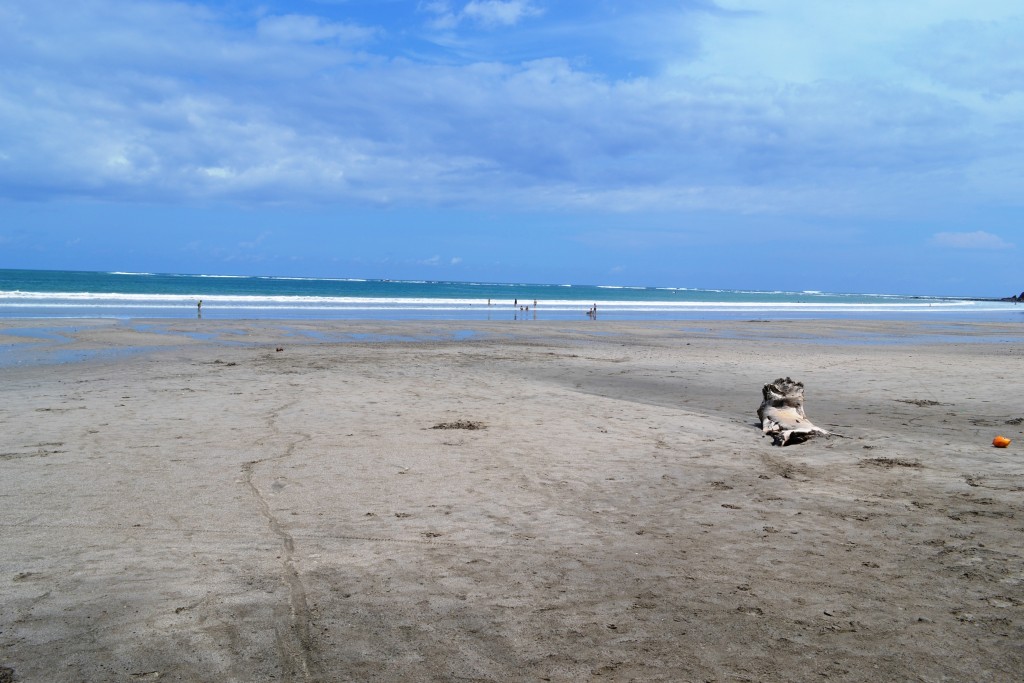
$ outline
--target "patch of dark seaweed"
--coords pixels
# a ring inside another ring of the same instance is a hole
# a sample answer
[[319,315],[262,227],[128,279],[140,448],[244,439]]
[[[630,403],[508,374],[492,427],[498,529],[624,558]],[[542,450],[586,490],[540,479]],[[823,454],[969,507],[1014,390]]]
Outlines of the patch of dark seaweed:
[[481,422],[466,420],[459,420],[452,422],[442,422],[434,425],[431,429],[452,429],[475,430],[486,429],[486,425]]
[[879,457],[866,459],[860,461],[861,465],[867,465],[878,466],[888,468],[898,467],[919,468],[924,467],[919,461],[896,458]]

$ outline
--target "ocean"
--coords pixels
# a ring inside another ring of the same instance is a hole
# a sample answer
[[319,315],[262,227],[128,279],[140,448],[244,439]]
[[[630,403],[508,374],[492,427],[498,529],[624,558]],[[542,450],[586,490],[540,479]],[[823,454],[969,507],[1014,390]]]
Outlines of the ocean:
[[1008,302],[949,297],[878,294],[694,289],[685,287],[628,287],[591,285],[387,280],[117,272],[101,272],[0,269],[0,318],[149,318],[278,319],[454,320],[582,320],[595,305],[597,320],[654,320],[848,318],[998,322],[1024,322],[1024,307]]

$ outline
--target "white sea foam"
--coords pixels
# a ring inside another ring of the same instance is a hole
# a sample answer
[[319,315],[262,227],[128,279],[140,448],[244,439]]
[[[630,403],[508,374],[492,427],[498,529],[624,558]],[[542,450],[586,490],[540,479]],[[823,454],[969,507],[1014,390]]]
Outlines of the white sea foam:
[[[759,318],[813,316],[828,318],[906,315],[909,319],[932,314],[941,316],[958,315],[973,319],[980,314],[999,319],[1014,315],[1017,310],[1005,302],[931,298],[912,298],[884,295],[872,297],[796,294],[769,296],[764,292],[752,292],[748,297],[729,289],[716,295],[708,290],[696,290],[695,296],[710,296],[712,301],[683,300],[691,295],[660,295],[670,300],[650,301],[624,287],[605,287],[606,293],[585,300],[563,298],[578,291],[594,293],[590,287],[572,289],[567,286],[552,286],[551,293],[562,292],[563,297],[539,298],[539,306],[531,305],[537,291],[517,292],[513,289],[499,290],[503,298],[480,296],[433,297],[429,296],[355,296],[231,294],[202,292],[172,294],[0,291],[0,317],[183,317],[196,315],[196,303],[202,299],[204,316],[267,318],[348,318],[365,317],[399,319],[436,318],[502,319],[516,317],[556,320],[581,319],[595,300],[604,319],[695,319],[744,316]],[[531,303],[528,313],[512,303],[517,296],[524,306]]]
[[274,281],[298,281],[321,282],[365,282],[368,280],[357,278],[326,278],[308,277],[286,276],[254,276],[254,279]]
[[[379,306],[386,307],[479,307],[500,310],[513,302],[491,299],[493,305],[488,307],[486,298],[382,297],[344,297],[289,295],[278,296],[192,293],[188,294],[134,294],[117,293],[0,291],[0,306],[25,305],[97,306],[104,305],[139,306],[182,305],[194,306],[201,298],[206,306],[219,305],[229,307],[280,306],[317,306],[342,308]],[[620,300],[599,300],[599,306],[605,310],[658,311],[866,311],[962,310],[966,309],[1001,310],[1007,308],[1005,303],[950,299],[856,302],[794,301],[648,301],[624,299]],[[537,310],[573,310],[588,305],[590,301],[554,299],[541,301]]]

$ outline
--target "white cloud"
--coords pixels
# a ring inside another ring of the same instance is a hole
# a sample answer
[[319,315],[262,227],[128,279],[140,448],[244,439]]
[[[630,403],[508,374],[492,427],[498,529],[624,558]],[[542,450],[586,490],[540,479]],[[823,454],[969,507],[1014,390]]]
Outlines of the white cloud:
[[[1024,17],[1023,13],[1002,21],[949,21],[932,27],[929,31],[910,37],[900,56],[934,83],[954,91],[979,93],[987,99],[989,106],[998,105],[1000,100],[1011,94],[1024,92]],[[1019,116],[1020,101],[1010,101],[1012,109]]]
[[433,15],[430,25],[434,30],[450,30],[467,21],[488,28],[515,26],[527,18],[540,16],[544,13],[527,0],[472,0],[460,9],[454,9],[450,2],[440,1],[421,3],[420,10]]
[[[770,78],[785,82],[811,83],[826,78],[874,79],[903,76],[899,62],[907,56],[904,46],[914,43],[913,57],[944,51],[947,40],[932,32],[953,22],[979,22],[975,28],[983,30],[984,23],[1011,21],[1021,13],[1019,4],[1006,0],[978,0],[968,3],[957,0],[934,0],[894,3],[889,0],[862,0],[846,3],[808,2],[804,0],[719,0],[716,4],[724,11],[700,16],[701,57],[697,62],[676,65],[692,74]],[[970,46],[956,57],[969,60],[974,52],[988,50],[983,36],[964,36],[956,44]],[[961,33],[973,29],[961,25]]]
[[435,255],[425,259],[418,260],[417,263],[421,265],[435,267],[443,265],[451,265],[453,266],[461,264],[463,260],[461,257],[452,257],[446,261],[439,255]]
[[445,1],[424,2],[419,5],[419,10],[428,14],[432,17],[428,23],[429,28],[440,31],[445,31],[453,29],[459,24],[459,18],[458,13],[454,11],[450,3]]
[[[865,63],[892,64],[913,22],[903,4],[887,13],[879,0],[841,5],[780,0],[721,0],[730,11],[680,11],[678,2],[637,3],[612,13],[596,2],[586,16],[602,27],[595,43],[566,45],[554,37],[569,29],[550,16],[536,22],[539,2],[486,0],[422,3],[420,9],[455,26],[521,27],[500,33],[526,36],[546,57],[523,60],[491,31],[473,43],[473,59],[439,49],[428,58],[396,31],[384,32],[316,16],[280,15],[248,20],[194,4],[149,1],[68,3],[8,0],[19,16],[17,30],[0,22],[0,62],[25,66],[0,72],[0,197],[74,196],[143,201],[222,200],[257,203],[340,202],[525,206],[603,211],[705,209],[752,213],[795,210],[807,213],[862,214],[937,198],[1019,206],[1024,139],[1019,98],[1002,97],[1000,110],[983,93],[1009,90],[1014,61],[990,88],[985,64],[1005,57],[1006,50],[979,50],[970,71],[957,80],[957,88],[977,87],[973,97],[951,97],[941,88],[911,88],[886,69],[872,76]],[[615,40],[658,44],[647,53],[655,63],[644,76],[631,76],[603,51],[620,16],[626,28]],[[867,26],[882,23],[890,43],[870,45]],[[957,17],[951,2],[936,0],[935,21]],[[999,14],[964,10],[965,19],[1001,21]],[[575,59],[577,48],[606,58],[603,65]],[[981,38],[1011,36],[1018,23],[980,34]],[[658,52],[683,34],[687,49]],[[350,45],[372,38],[372,53],[355,52]],[[924,79],[925,67],[907,60],[905,67]],[[829,26],[843,37],[814,39]],[[662,26],[668,36],[651,37],[651,25]],[[802,63],[813,71],[800,83]],[[915,35],[928,36],[929,21]]]
[[972,249],[995,250],[1014,248],[1014,245],[994,234],[979,230],[972,232],[941,232],[934,235],[932,239],[933,243],[939,246],[958,249]]
[[199,173],[212,178],[227,179],[235,175],[235,174],[230,168],[218,167],[207,167],[198,169]]
[[238,244],[239,247],[245,249],[255,249],[261,246],[264,241],[270,236],[271,232],[265,230],[259,234],[256,238],[250,241],[243,241]]
[[541,11],[533,6],[530,2],[522,0],[472,0],[462,10],[463,16],[486,26],[512,26],[518,24],[522,19],[541,15]]
[[301,15],[281,15],[266,17],[260,20],[257,26],[257,31],[260,36],[273,40],[285,42],[316,42],[334,40],[347,44],[362,43],[372,39],[376,32],[374,29],[353,24],[326,21],[320,17]]

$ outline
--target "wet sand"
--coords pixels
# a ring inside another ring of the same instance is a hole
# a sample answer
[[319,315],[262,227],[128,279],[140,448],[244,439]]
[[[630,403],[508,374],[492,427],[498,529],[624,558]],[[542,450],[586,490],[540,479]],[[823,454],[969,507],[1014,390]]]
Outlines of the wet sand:
[[[1017,681],[1024,670],[1024,401],[1024,332],[1019,325],[924,324],[868,322],[487,323],[197,322],[11,321],[0,322],[0,528],[0,675],[19,681]],[[788,375],[805,383],[809,419],[841,436],[778,449],[761,436],[755,415],[763,383]],[[1014,439],[1007,450],[991,447],[997,433]]]

